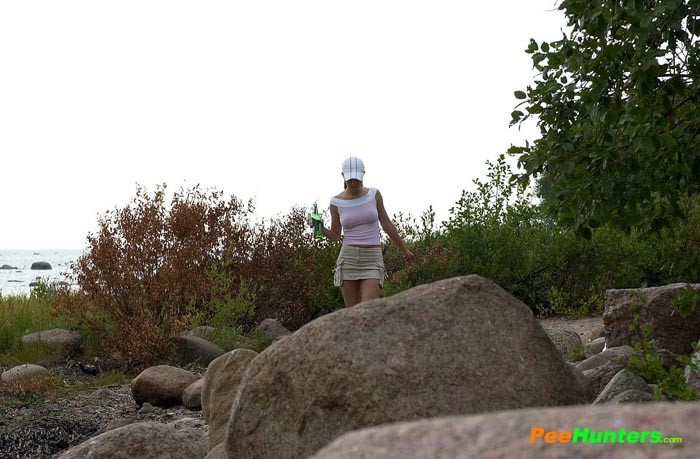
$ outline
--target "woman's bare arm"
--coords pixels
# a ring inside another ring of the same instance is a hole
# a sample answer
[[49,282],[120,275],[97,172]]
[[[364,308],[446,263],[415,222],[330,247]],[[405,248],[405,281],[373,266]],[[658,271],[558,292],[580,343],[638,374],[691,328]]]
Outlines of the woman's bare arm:
[[389,217],[386,211],[383,203],[383,199],[379,191],[377,189],[376,196],[377,208],[379,217],[379,221],[382,228],[387,234],[391,240],[395,243],[404,256],[407,263],[413,263],[415,260],[415,256],[408,248],[403,240],[400,236],[395,226]]
[[328,238],[333,241],[338,241],[341,239],[341,235],[342,227],[341,227],[339,215],[337,207],[333,205],[330,205],[331,223],[331,228],[329,229],[324,226],[322,221],[321,224],[321,230],[322,234]]

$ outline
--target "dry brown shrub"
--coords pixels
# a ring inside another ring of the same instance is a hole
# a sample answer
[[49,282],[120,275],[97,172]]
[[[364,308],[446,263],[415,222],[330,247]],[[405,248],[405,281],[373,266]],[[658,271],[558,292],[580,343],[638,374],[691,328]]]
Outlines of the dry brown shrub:
[[98,232],[87,236],[88,251],[72,265],[74,280],[81,289],[77,294],[65,289],[55,295],[53,305],[58,313],[97,331],[107,358],[144,364],[152,363],[169,355],[171,338],[186,325],[188,316],[199,310],[206,310],[211,282],[205,271],[221,264],[228,254],[238,255],[248,239],[250,232],[248,216],[252,211],[252,204],[245,205],[234,197],[224,201],[221,192],[195,188],[174,193],[170,203],[166,205],[165,186],[161,185],[151,194],[139,187],[136,196],[128,206],[107,212],[98,219]]
[[[221,192],[196,188],[175,193],[170,203],[166,203],[164,184],[151,195],[139,187],[130,205],[106,213],[99,218],[97,232],[88,236],[88,251],[72,265],[74,280],[79,287],[77,292],[64,288],[54,294],[52,304],[56,313],[70,320],[75,326],[89,329],[96,335],[103,359],[109,366],[144,366],[171,357],[173,336],[194,323],[205,324],[217,314],[217,319],[231,317],[229,326],[249,330],[266,317],[276,318],[289,328],[296,329],[321,313],[343,305],[339,290],[332,286],[331,272],[339,245],[315,241],[308,227],[305,209],[295,208],[283,217],[255,224],[251,223],[252,203],[245,205],[234,197],[224,200]],[[220,314],[221,308],[233,308],[240,291],[253,298],[252,315]]]

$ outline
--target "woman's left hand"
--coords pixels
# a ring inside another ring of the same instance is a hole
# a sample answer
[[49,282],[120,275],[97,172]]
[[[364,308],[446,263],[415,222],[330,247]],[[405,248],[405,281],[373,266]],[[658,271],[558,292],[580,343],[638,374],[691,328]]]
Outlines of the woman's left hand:
[[415,261],[415,257],[413,253],[408,249],[406,249],[403,251],[403,255],[405,260],[407,264],[413,264]]

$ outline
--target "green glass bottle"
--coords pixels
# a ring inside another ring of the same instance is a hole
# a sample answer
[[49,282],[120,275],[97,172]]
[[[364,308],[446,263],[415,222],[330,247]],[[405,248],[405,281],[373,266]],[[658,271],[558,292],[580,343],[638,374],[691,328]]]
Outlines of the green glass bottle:
[[320,228],[321,224],[321,219],[316,202],[314,202],[313,207],[313,211],[312,216],[314,235],[317,240],[323,239],[323,235]]

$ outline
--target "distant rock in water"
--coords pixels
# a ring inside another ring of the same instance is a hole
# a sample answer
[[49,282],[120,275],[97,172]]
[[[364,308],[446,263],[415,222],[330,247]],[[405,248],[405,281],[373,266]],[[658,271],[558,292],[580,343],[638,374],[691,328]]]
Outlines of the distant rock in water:
[[19,268],[15,267],[9,265],[5,264],[1,266],[0,265],[0,270],[15,270]]
[[40,262],[36,262],[31,265],[31,270],[51,270],[52,266],[47,262],[42,261]]

